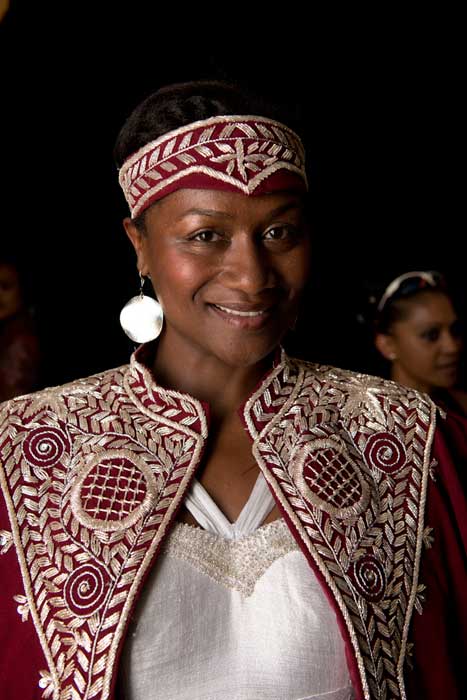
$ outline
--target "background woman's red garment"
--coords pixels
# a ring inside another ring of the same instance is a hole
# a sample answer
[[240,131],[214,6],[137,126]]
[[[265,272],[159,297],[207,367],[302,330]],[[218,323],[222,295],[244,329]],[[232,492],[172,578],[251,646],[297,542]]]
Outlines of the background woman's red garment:
[[431,482],[427,496],[426,525],[433,528],[433,545],[423,553],[421,567],[420,582],[426,586],[422,615],[415,612],[409,637],[413,643],[413,670],[407,672],[407,697],[411,700],[433,700],[441,698],[448,700],[460,700],[467,697],[467,675],[466,670],[467,650],[467,505],[465,488],[467,471],[467,420],[457,415],[449,413],[446,419],[439,421],[434,443],[434,455],[438,462],[435,472],[435,483]]

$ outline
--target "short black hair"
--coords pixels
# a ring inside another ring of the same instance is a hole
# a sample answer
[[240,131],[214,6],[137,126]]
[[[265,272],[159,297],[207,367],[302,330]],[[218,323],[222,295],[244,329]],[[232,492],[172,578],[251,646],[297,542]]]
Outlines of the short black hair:
[[118,135],[114,149],[114,158],[118,168],[122,166],[126,159],[142,147],[166,133],[196,121],[222,115],[247,115],[267,117],[284,123],[292,129],[297,128],[291,123],[291,117],[285,114],[285,107],[269,101],[266,97],[251,93],[247,88],[238,84],[221,81],[203,80],[171,84],[161,88],[144,99],[132,112],[125,122]]

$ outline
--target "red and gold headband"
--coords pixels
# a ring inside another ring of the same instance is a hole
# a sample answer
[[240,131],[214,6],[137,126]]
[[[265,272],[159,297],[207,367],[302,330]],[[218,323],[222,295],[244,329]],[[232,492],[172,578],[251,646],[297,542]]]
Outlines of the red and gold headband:
[[249,195],[257,195],[279,190],[291,189],[307,191],[307,182],[304,164],[305,158],[304,149],[300,139],[291,129],[271,119],[253,116],[216,116],[190,124],[168,133],[149,143],[125,161],[119,172],[119,181],[130,209],[132,218],[136,217],[157,200],[180,188],[216,189],[239,192]]

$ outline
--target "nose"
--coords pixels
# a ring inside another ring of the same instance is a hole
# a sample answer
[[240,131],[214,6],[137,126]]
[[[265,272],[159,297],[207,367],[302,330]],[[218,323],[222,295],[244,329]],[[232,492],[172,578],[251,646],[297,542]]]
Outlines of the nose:
[[276,285],[276,275],[268,251],[250,235],[244,234],[233,241],[224,255],[222,275],[224,284],[228,287],[252,296]]

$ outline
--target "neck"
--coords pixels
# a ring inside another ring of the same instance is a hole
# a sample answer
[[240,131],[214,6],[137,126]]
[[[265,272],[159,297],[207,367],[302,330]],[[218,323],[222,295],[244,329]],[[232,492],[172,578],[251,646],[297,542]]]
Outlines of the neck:
[[396,364],[393,364],[391,370],[391,379],[405,386],[427,394],[431,395],[433,391],[433,387],[429,384],[412,376],[407,374],[403,369]]
[[253,391],[272,364],[271,355],[254,364],[244,367],[235,367],[229,366],[211,356],[174,357],[174,353],[165,347],[165,343],[159,343],[153,365],[154,374],[158,383],[162,386],[188,394],[210,405],[210,413],[214,422],[218,422],[233,414],[237,410]]

